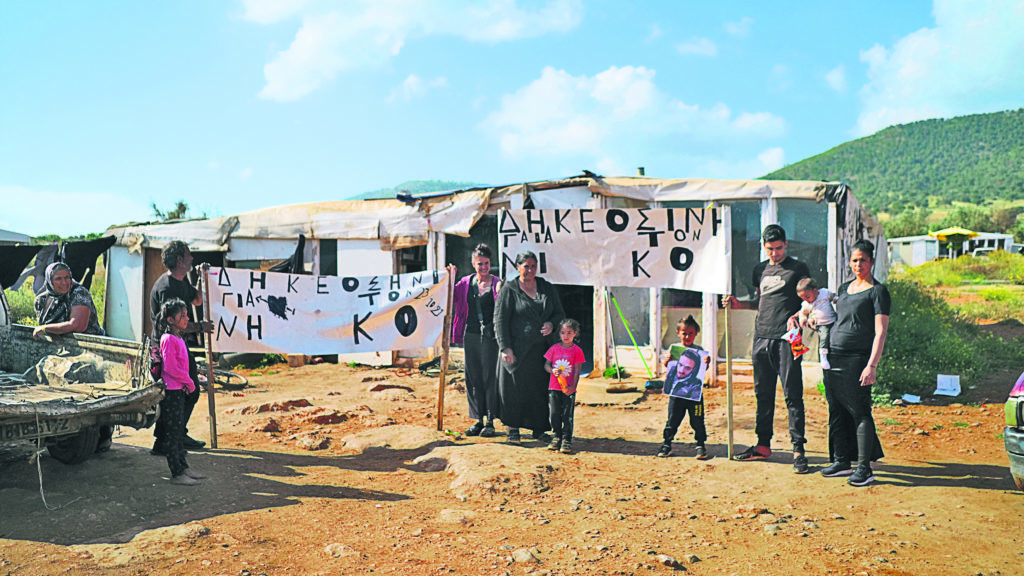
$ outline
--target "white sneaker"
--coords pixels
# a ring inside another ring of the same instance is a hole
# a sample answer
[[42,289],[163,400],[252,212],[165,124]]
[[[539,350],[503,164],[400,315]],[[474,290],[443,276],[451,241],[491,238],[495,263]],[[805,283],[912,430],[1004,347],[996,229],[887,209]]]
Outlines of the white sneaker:
[[820,363],[820,367],[825,370],[830,369],[830,364],[827,358],[827,351],[823,349],[819,351]]

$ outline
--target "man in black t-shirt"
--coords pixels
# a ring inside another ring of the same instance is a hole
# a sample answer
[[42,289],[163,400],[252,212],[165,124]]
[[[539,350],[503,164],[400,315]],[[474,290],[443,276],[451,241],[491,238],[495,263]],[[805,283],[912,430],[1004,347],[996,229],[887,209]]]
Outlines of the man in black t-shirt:
[[776,224],[765,227],[762,235],[763,245],[769,258],[755,266],[753,273],[755,296],[750,303],[741,303],[732,295],[723,297],[723,305],[739,308],[752,308],[757,310],[752,355],[756,411],[755,432],[758,438],[757,445],[736,456],[737,460],[763,460],[771,456],[771,448],[777,380],[781,380],[789,417],[789,428],[794,455],[794,473],[808,473],[808,463],[804,454],[805,434],[805,420],[801,358],[794,358],[789,344],[783,337],[787,331],[787,319],[800,310],[801,301],[795,288],[799,280],[810,276],[807,264],[786,256],[788,244],[784,228]]
[[[201,305],[203,301],[202,294],[189,283],[187,276],[192,267],[193,257],[188,247],[184,242],[175,240],[167,244],[162,251],[162,260],[167,272],[160,276],[153,285],[150,296],[150,312],[153,323],[153,345],[159,346],[160,335],[157,328],[160,310],[165,301],[176,298],[195,306]],[[189,351],[189,375],[197,385],[194,392],[186,395],[184,418],[186,425],[186,433],[183,444],[186,449],[199,449],[205,447],[205,442],[194,439],[187,434],[187,424],[194,408],[200,397],[200,390],[198,384],[198,370],[194,355]],[[197,334],[200,330],[211,331],[212,326],[196,321],[191,306],[187,308],[190,322],[182,336],[189,348],[198,346]],[[166,423],[159,417],[154,427],[155,442],[150,454],[166,455],[163,440],[167,436]]]

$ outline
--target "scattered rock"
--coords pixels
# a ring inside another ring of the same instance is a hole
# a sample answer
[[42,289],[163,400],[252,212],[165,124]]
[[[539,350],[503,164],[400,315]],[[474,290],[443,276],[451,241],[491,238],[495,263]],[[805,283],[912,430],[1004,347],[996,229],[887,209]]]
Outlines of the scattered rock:
[[257,425],[249,429],[249,431],[254,432],[275,433],[281,431],[281,426],[275,419],[271,418],[266,423],[261,425]]
[[338,558],[359,555],[359,552],[345,544],[339,543],[332,543],[325,547],[325,553],[333,557]]
[[556,469],[545,461],[538,462],[535,453],[505,444],[495,443],[484,443],[466,446],[440,446],[414,460],[417,464],[437,457],[447,462],[447,473],[453,476],[450,487],[454,496],[464,501],[480,496],[493,497],[500,495],[513,495],[532,496],[549,490],[548,478]]
[[513,551],[512,555],[513,561],[519,563],[540,563],[540,559],[535,555],[533,550],[525,548],[521,548]]
[[439,521],[443,523],[458,524],[469,524],[476,516],[475,512],[453,509],[442,509],[439,515]]
[[314,433],[296,437],[296,442],[297,446],[305,450],[314,451],[326,449],[330,444],[330,439],[327,437],[320,437],[319,434],[314,432]]
[[249,414],[271,412],[285,412],[297,408],[313,406],[307,399],[298,399],[281,402],[266,403],[256,406],[246,406],[241,409],[241,414]]
[[674,558],[670,556],[664,554],[660,554],[656,556],[657,562],[663,565],[679,570],[685,571],[687,569]]
[[689,554],[684,557],[685,560],[690,564],[695,564],[701,561],[701,560],[697,555],[693,554]]
[[300,410],[298,414],[303,421],[310,423],[324,425],[335,424],[347,421],[351,417],[346,413],[342,413],[335,410],[322,407]]
[[379,392],[385,390],[395,389],[402,390],[412,393],[414,389],[408,386],[386,383],[378,383],[370,386],[367,391],[370,392]]
[[775,524],[769,524],[764,526],[764,531],[768,534],[774,536],[778,534],[780,530],[779,526]]
[[929,432],[926,431],[920,428],[916,428],[912,430],[911,429],[911,434],[923,436],[930,436]]

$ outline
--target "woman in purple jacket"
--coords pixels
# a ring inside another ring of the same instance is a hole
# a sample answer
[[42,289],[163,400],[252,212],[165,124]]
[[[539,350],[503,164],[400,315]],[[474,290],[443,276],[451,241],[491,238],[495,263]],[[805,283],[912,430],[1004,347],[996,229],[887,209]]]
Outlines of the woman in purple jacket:
[[494,420],[500,417],[497,378],[497,365],[498,349],[493,322],[495,302],[501,281],[490,273],[491,251],[490,246],[480,243],[473,251],[471,262],[476,273],[465,276],[456,283],[453,295],[452,343],[463,345],[465,358],[465,380],[470,416],[477,419],[476,423],[464,432],[468,436],[495,437]]

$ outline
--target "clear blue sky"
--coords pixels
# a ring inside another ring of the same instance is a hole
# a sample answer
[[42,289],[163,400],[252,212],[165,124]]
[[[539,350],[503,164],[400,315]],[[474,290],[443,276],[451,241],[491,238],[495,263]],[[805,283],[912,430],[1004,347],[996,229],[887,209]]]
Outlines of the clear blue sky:
[[0,228],[35,235],[98,232],[113,224],[152,218],[151,201],[165,209],[183,198],[197,214],[226,215],[279,204],[337,199],[413,179],[461,180],[497,184],[570,176],[586,168],[602,174],[633,174],[639,165],[656,177],[752,178],[894,123],[1024,107],[1024,3],[1020,1],[751,2],[564,0],[349,0],[182,0],[173,2],[9,0],[0,5]]

